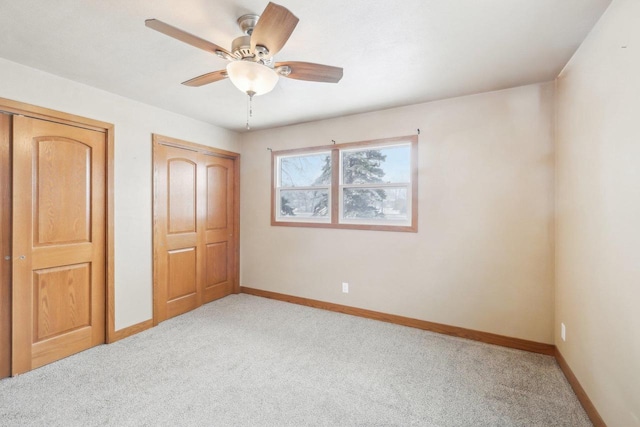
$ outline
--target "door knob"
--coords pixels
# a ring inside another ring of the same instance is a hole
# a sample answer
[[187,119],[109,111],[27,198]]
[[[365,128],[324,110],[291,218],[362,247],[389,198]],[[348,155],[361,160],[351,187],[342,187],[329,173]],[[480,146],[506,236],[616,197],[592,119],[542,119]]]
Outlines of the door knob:
[[17,258],[20,260],[23,260],[27,257],[25,255],[23,255]]
[[10,260],[11,258],[11,257],[7,255],[7,256],[4,257],[5,260]]

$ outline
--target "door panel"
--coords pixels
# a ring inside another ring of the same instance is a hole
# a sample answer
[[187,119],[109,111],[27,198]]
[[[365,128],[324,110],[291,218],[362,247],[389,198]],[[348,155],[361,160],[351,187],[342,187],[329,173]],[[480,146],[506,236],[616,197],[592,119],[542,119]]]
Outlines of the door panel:
[[208,155],[202,155],[202,162],[206,169],[206,176],[207,190],[205,195],[207,208],[206,215],[205,245],[207,249],[206,280],[204,291],[204,301],[208,302],[233,293],[233,281],[227,273],[233,270],[234,254],[233,240],[234,226],[234,202],[233,198],[234,190],[234,165],[231,159]]
[[215,164],[207,166],[207,230],[226,229],[228,225],[227,201],[229,177],[230,172],[227,167]]
[[91,276],[90,271],[90,264],[86,263],[79,265],[38,270],[34,272],[34,319],[33,342],[37,342],[72,331],[80,327],[90,326],[91,322],[90,285]]
[[207,245],[207,276],[206,287],[209,287],[228,281],[229,279],[227,266],[228,262],[228,246],[227,242],[221,242]]
[[36,199],[35,211],[37,216],[33,223],[34,228],[34,247],[56,244],[86,242],[90,241],[91,208],[89,196],[91,192],[90,168],[91,148],[80,141],[68,140],[64,138],[49,139],[45,138],[34,138],[37,166],[34,170],[34,179]]
[[197,163],[189,159],[179,158],[172,158],[167,160],[167,193],[169,209],[168,214],[168,234],[177,234],[187,232],[196,232],[197,213],[196,209],[197,195]]
[[194,309],[201,304],[201,278],[197,267],[200,263],[198,247],[197,201],[198,195],[198,153],[166,146],[159,146],[154,153],[155,192],[154,199],[156,214],[155,228],[160,231],[155,234],[157,249],[154,262],[156,274],[155,281],[154,309],[156,321],[164,320]]
[[14,169],[13,192],[13,325],[12,373],[18,374],[102,343],[105,337],[105,199],[105,135],[99,132],[15,115],[13,125],[13,163]]
[[168,252],[169,281],[168,292],[168,301],[196,294],[197,290],[197,284],[196,280],[197,276],[196,268],[197,252],[197,248],[193,247]]
[[196,149],[176,147],[174,141],[164,144],[154,135],[154,324],[193,309],[204,303],[234,293],[237,275],[234,269],[236,247],[234,234],[235,220],[235,159],[202,153]]

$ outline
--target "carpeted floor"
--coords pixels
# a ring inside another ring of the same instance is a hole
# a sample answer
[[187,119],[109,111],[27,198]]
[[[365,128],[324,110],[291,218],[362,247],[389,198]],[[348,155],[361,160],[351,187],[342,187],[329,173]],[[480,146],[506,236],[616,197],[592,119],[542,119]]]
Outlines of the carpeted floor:
[[227,297],[114,344],[100,346],[17,377],[0,380],[0,426],[306,426],[590,426],[590,422],[552,357],[504,348],[390,324],[241,294]]

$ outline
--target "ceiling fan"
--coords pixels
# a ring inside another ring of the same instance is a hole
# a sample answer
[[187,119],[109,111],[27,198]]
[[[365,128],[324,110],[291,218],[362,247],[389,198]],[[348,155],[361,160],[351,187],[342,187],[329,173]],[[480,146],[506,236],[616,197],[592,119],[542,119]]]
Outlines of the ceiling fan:
[[339,82],[343,75],[343,68],[312,63],[291,61],[285,62],[274,62],[274,56],[282,49],[300,20],[283,6],[269,2],[262,15],[248,14],[241,16],[237,21],[245,35],[234,39],[229,50],[172,26],[156,19],[149,19],[144,22],[146,26],[183,42],[215,54],[220,58],[230,61],[225,69],[207,73],[183,82],[184,85],[198,87],[229,78],[236,87],[251,97],[267,93],[274,88],[280,76],[300,80],[333,83]]

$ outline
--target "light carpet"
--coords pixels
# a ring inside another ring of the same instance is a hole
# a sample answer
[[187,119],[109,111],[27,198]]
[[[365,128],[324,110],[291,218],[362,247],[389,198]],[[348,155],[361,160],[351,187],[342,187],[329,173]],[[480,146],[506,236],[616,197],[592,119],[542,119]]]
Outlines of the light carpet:
[[440,426],[587,426],[591,424],[553,357],[514,350],[362,318],[242,294],[229,296],[114,344],[97,347],[14,378],[0,380],[0,424],[6,426]]

